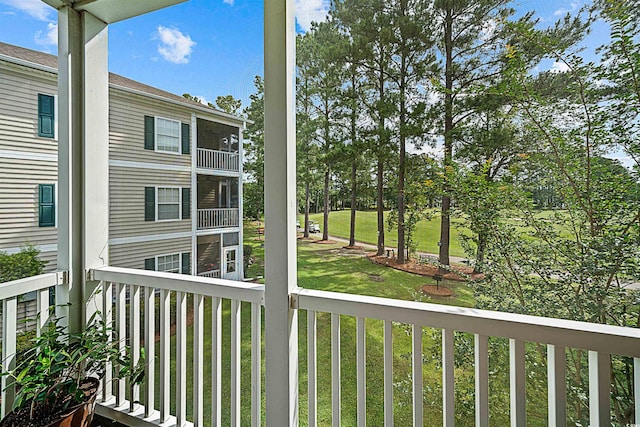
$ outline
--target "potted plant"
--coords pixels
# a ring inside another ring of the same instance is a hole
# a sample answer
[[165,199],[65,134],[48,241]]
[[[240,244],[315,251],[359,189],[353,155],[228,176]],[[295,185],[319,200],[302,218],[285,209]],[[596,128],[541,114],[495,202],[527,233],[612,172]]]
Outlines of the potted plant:
[[40,336],[32,339],[30,348],[24,352],[17,354],[16,368],[2,374],[11,377],[16,387],[16,397],[11,412],[0,421],[0,427],[88,427],[91,423],[95,402],[101,379],[105,376],[107,363],[109,362],[120,378],[127,378],[130,382],[139,383],[144,375],[144,361],[135,367],[131,367],[129,354],[127,349],[123,352],[112,328],[106,325],[99,312],[92,316],[84,332],[80,333],[69,333],[62,323],[60,318],[54,317],[42,328]]

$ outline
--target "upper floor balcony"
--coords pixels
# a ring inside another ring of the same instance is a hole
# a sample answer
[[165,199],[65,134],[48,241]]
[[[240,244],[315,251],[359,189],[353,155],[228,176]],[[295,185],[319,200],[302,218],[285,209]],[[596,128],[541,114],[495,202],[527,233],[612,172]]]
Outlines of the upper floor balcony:
[[240,197],[239,192],[239,178],[202,175],[198,175],[197,180],[197,230],[208,230],[233,227],[239,227],[241,222],[239,204]]
[[197,121],[197,138],[196,167],[204,171],[217,174],[239,173],[241,169],[240,148],[240,130],[235,127],[198,118]]
[[224,151],[201,148],[197,148],[197,168],[202,169],[231,172],[240,172],[240,158],[239,153],[228,152]]

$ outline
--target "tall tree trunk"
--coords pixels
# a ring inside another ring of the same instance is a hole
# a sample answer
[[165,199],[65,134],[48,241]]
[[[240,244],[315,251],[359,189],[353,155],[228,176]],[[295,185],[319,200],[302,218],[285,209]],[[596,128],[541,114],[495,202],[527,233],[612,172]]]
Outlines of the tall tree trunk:
[[308,179],[305,183],[305,203],[304,226],[304,236],[305,238],[309,238],[309,222],[310,200],[310,185]]
[[399,125],[399,158],[397,208],[398,210],[398,234],[397,261],[400,265],[406,263],[405,256],[405,196],[404,192],[405,180],[406,137],[405,133],[406,115],[405,89],[406,61],[406,56],[403,54],[399,79],[400,81],[400,97],[399,102],[400,106]]
[[330,175],[329,170],[326,169],[324,179],[324,204],[323,227],[323,240],[328,240],[328,229],[329,207],[329,181]]
[[378,232],[377,251],[376,255],[380,256],[384,254],[385,247],[384,224],[384,211],[383,188],[384,178],[383,180],[384,164],[383,159],[379,155],[377,163],[377,218]]
[[354,152],[354,158],[352,159],[351,172],[351,201],[350,224],[350,229],[349,246],[355,246],[355,238],[356,216],[356,205],[357,183],[357,164]]
[[444,31],[445,47],[445,91],[444,104],[445,110],[444,143],[444,176],[441,213],[441,226],[439,254],[439,262],[444,265],[450,265],[449,255],[450,247],[450,208],[451,204],[450,191],[450,185],[448,177],[448,167],[452,165],[453,137],[452,133],[453,127],[453,98],[452,94],[453,84],[453,58],[452,51],[453,43],[452,39],[453,23],[452,12],[450,8],[446,12]]

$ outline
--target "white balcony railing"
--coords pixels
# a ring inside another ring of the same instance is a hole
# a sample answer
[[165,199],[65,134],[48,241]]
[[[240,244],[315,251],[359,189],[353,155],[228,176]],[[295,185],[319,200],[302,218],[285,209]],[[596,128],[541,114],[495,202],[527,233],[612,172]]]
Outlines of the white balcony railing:
[[218,268],[218,270],[214,270],[206,271],[198,273],[198,276],[202,277],[213,278],[220,278],[221,276],[221,272]]
[[239,209],[235,208],[217,208],[215,209],[198,209],[198,230],[203,230],[230,227],[239,227]]
[[[113,301],[113,305],[107,305],[105,312],[120,337],[127,337],[133,361],[138,361],[143,347],[147,363],[144,384],[130,386],[118,380],[112,388],[104,384],[103,400],[96,409],[99,414],[127,425],[147,425],[204,426],[205,405],[211,414],[206,425],[222,425],[222,385],[223,372],[223,339],[230,352],[230,425],[240,426],[241,390],[241,303],[250,303],[251,319],[251,424],[257,426],[261,425],[261,307],[264,302],[264,286],[202,277],[111,267],[93,270],[93,277],[103,283],[104,301]],[[211,336],[211,357],[204,358],[205,328]],[[155,317],[159,317],[159,347],[156,355]],[[172,304],[175,304],[175,326],[171,325]],[[205,388],[211,390],[211,400],[205,402]],[[205,385],[205,372],[211,372],[210,383]],[[192,337],[193,347],[187,349],[188,335]],[[175,347],[172,346],[171,329],[175,331]],[[212,315],[205,318],[205,305]],[[223,328],[223,319],[230,324],[230,328]],[[223,337],[223,330],[230,330],[230,336]],[[188,365],[192,369],[193,377],[188,374]],[[187,393],[192,393],[191,399],[187,402]],[[187,421],[187,410],[193,415]],[[128,310],[126,294],[130,296]],[[161,290],[157,300],[156,290]],[[158,400],[155,395],[157,389],[159,393]]]
[[[66,284],[66,273],[58,272],[45,274],[0,284],[0,299],[2,303],[2,357],[1,364],[3,373],[15,368],[17,343],[17,335],[23,331],[25,324],[18,323],[18,306],[20,297],[31,292],[36,292],[36,312],[34,318],[36,322],[36,333],[40,334],[40,329],[49,321],[49,288]],[[1,385],[2,394],[1,399],[0,418],[5,416],[11,409],[15,399],[15,389],[9,376],[2,376]]]
[[197,167],[204,169],[217,170],[235,172],[239,172],[239,154],[237,153],[206,149],[202,148],[197,148]]
[[[367,401],[375,390],[367,383],[378,378],[383,394],[384,425],[393,425],[400,392],[408,395],[414,426],[435,425],[425,418],[423,367],[430,357],[423,345],[425,328],[441,331],[442,402],[443,426],[453,425],[456,408],[455,378],[454,337],[461,332],[473,334],[474,347],[473,370],[475,378],[475,425],[489,426],[490,400],[489,337],[509,339],[510,415],[512,426],[526,426],[527,378],[526,343],[544,344],[537,351],[546,348],[548,399],[548,425],[562,426],[567,424],[567,348],[588,350],[589,392],[589,424],[603,426],[610,425],[611,355],[634,357],[633,377],[640,379],[640,330],[636,329],[415,302],[303,289],[291,291],[291,305],[294,310],[305,310],[307,328],[299,331],[300,337],[306,337],[306,369],[307,387],[301,390],[309,425],[318,425],[318,384],[327,381],[330,374],[331,393],[321,401],[330,403],[332,425],[345,424],[341,413],[343,382],[356,382],[357,426],[366,426]],[[202,277],[110,267],[91,270],[90,278],[101,281],[103,312],[120,337],[126,337],[134,361],[144,352],[147,361],[145,381],[141,386],[131,386],[121,381],[105,382],[97,410],[99,414],[130,426],[174,425],[179,426],[222,425],[261,425],[262,306],[264,302],[264,286]],[[0,297],[3,303],[3,355],[9,355],[4,366],[11,366],[16,340],[15,307],[19,295],[34,290],[39,292],[39,312],[46,312],[48,301],[47,287],[64,282],[59,272],[0,285]],[[407,390],[399,391],[393,367],[403,355],[396,354],[394,330],[403,325],[409,336],[412,366]],[[381,354],[383,370],[367,373],[367,365],[374,352]],[[2,398],[3,410],[11,403],[13,390],[4,382]],[[355,378],[345,378],[341,371],[346,360],[354,364]],[[640,416],[640,380],[634,383],[636,418]],[[324,335],[318,325],[330,320],[329,346],[323,345]],[[344,341],[347,323],[355,326],[355,342]],[[243,372],[250,366],[250,386],[241,384],[241,365],[245,363]],[[383,333],[380,347],[370,337],[378,326]],[[251,311],[250,322],[241,322],[242,306]],[[354,358],[341,354],[349,348],[355,348]],[[222,383],[228,381],[230,390],[222,390]],[[322,351],[331,361],[317,358]],[[211,390],[211,398],[205,400],[205,390]],[[250,345],[242,345],[242,339],[250,340]],[[222,373],[223,362],[229,371]],[[175,326],[171,321],[175,311]]]
[[297,289],[292,295],[294,308],[307,310],[308,409],[309,425],[317,425],[318,404],[317,393],[318,376],[317,312],[331,313],[331,405],[333,423],[341,419],[341,315],[355,318],[356,331],[357,417],[359,427],[366,425],[367,379],[379,373],[366,373],[367,355],[367,319],[376,319],[383,322],[383,342],[384,426],[394,426],[394,366],[393,323],[400,323],[410,326],[412,347],[411,391],[413,399],[413,426],[423,426],[423,365],[425,357],[423,351],[423,327],[440,329],[442,338],[442,410],[444,426],[453,426],[455,414],[454,332],[474,333],[475,404],[475,426],[489,426],[489,337],[507,338],[509,343],[510,401],[511,426],[526,426],[526,394],[525,343],[545,344],[547,348],[548,426],[567,426],[567,405],[566,350],[571,348],[588,350],[589,392],[589,417],[591,426],[609,426],[611,417],[610,404],[611,394],[610,355],[634,357],[636,424],[640,418],[640,329],[629,328],[441,305],[304,289]]

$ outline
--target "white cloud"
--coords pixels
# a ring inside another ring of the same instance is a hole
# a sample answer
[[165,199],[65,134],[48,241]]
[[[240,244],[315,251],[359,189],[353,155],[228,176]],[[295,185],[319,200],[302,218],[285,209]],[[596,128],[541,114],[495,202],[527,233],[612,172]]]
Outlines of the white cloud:
[[554,16],[561,16],[566,14],[572,12],[576,11],[580,6],[580,3],[576,1],[572,1],[569,8],[563,8],[559,9],[554,12]]
[[46,32],[43,35],[43,31],[37,31],[35,34],[34,39],[37,44],[47,46],[51,45],[52,46],[57,46],[58,40],[58,24],[49,22],[51,23],[48,23]]
[[330,4],[329,0],[296,0],[296,17],[298,25],[306,32],[310,30],[312,22],[321,22],[325,20],[329,10]]
[[193,48],[196,44],[189,36],[184,34],[177,28],[169,28],[159,25],[154,38],[159,39],[160,43],[158,47],[158,53],[167,61],[177,64],[184,64],[189,62]]
[[234,1],[236,0],[223,0],[223,3],[233,6],[234,5]]
[[43,21],[49,21],[50,19],[49,15],[54,9],[46,4],[40,0],[0,0],[0,4],[1,3],[8,5],[16,9],[20,10],[37,19]]
[[566,63],[562,62],[555,61],[552,66],[550,70],[551,72],[558,73],[563,73],[569,71],[569,67]]

